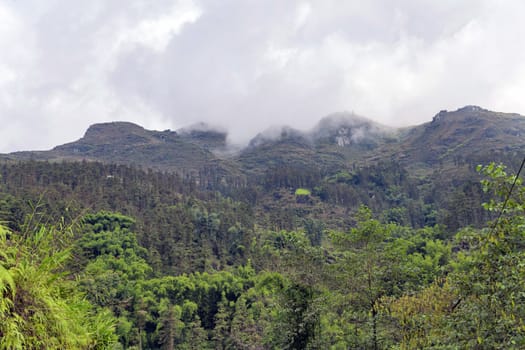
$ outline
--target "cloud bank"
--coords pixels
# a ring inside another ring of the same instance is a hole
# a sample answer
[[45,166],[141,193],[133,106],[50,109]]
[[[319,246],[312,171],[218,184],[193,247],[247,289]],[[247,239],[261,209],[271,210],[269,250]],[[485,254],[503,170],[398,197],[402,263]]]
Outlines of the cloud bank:
[[339,111],[353,111],[387,125],[401,126],[428,121],[438,111],[473,104],[499,111],[525,113],[525,44],[525,28],[522,24],[525,2],[517,0],[400,0],[343,1],[327,0],[308,1],[252,0],[181,0],[43,1],[32,0],[18,1],[0,0],[0,113],[0,152],[33,149],[44,149],[79,138],[91,123],[126,119],[150,129],[174,129],[201,122],[227,127],[234,142],[246,142],[258,132],[277,123],[307,130],[325,115]]

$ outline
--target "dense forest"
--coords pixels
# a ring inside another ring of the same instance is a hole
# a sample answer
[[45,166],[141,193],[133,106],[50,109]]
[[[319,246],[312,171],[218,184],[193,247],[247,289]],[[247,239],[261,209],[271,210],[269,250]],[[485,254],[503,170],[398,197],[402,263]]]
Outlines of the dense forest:
[[516,349],[525,347],[525,266],[523,262],[525,191],[522,181],[501,165],[458,164],[468,170],[468,177],[449,180],[417,177],[397,161],[342,169],[314,169],[297,165],[277,165],[251,178],[219,178],[212,169],[204,169],[196,176],[142,169],[137,167],[93,162],[54,162],[18,161],[0,164],[0,349],[458,349]]

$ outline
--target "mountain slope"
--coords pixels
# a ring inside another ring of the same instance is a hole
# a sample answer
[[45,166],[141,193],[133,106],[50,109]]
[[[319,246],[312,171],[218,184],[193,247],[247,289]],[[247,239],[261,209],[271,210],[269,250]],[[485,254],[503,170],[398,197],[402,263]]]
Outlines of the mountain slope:
[[289,166],[312,166],[316,155],[312,142],[308,139],[306,134],[298,130],[286,126],[281,128],[272,128],[264,131],[251,140],[250,144],[246,148],[242,150],[236,161],[240,164],[242,168],[248,171],[262,171],[269,168],[286,165]]
[[272,166],[299,166],[328,169],[332,169],[344,167],[346,163],[358,161],[373,153],[375,149],[386,142],[391,141],[394,129],[378,124],[368,119],[347,113],[338,113],[323,118],[312,130],[304,132],[289,127],[273,128],[257,135],[241,153],[238,160],[246,170],[263,170]]
[[56,147],[49,151],[12,153],[2,157],[17,160],[31,159],[56,161],[61,160],[92,160],[139,165],[144,167],[189,174],[197,174],[205,169],[219,177],[223,176],[262,173],[274,167],[289,166],[320,169],[330,172],[345,168],[387,160],[397,161],[413,169],[425,169],[427,173],[437,167],[448,167],[463,163],[488,162],[517,154],[525,149],[525,118],[517,114],[508,114],[489,111],[476,106],[467,106],[451,112],[441,111],[430,122],[409,128],[395,129],[383,126],[365,118],[346,113],[334,114],[323,119],[312,130],[304,132],[287,127],[269,129],[257,135],[247,147],[236,153],[228,152],[227,133],[201,123],[178,131],[150,131],[132,123],[122,122],[105,123],[92,125],[80,140]]
[[9,155],[14,159],[59,160],[81,160],[109,162],[135,165],[162,170],[194,173],[205,167],[213,166],[225,170],[230,167],[227,163],[213,154],[209,147],[203,147],[202,143],[205,137],[201,135],[186,134],[182,136],[175,132],[169,130],[161,131],[150,131],[130,122],[112,122],[91,125],[83,137],[77,141],[58,146],[49,151],[29,152],[17,152]]
[[431,122],[407,129],[397,149],[398,154],[392,153],[397,158],[406,162],[415,163],[421,162],[430,166],[438,164],[464,161],[469,160],[492,158],[496,155],[523,151],[525,144],[525,119],[522,115],[493,112],[476,106],[467,106],[452,112],[442,111],[435,116]]

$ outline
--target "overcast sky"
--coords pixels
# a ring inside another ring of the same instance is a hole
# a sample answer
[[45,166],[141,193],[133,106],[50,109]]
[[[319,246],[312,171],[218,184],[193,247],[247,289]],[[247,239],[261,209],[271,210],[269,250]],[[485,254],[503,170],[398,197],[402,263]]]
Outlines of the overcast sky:
[[326,0],[306,1],[284,0],[88,0],[0,0],[0,152],[35,149],[45,149],[80,138],[88,126],[98,122],[124,120],[135,122],[149,129],[175,129],[202,121],[229,128],[233,141],[245,141],[270,125],[285,124],[302,129],[309,129],[322,117],[333,112],[352,111],[388,125],[410,125],[428,121],[441,109],[453,110],[468,104],[475,104],[493,110],[525,114],[525,0]]

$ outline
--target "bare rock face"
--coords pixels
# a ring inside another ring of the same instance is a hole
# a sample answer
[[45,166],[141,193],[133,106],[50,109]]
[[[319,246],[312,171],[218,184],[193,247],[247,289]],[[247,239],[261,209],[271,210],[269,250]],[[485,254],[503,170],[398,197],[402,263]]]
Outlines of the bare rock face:
[[198,123],[188,127],[177,130],[177,134],[182,138],[190,142],[200,145],[206,149],[211,150],[222,150],[227,147],[227,132],[218,127],[211,126],[205,123]]
[[331,143],[340,147],[364,146],[368,147],[372,147],[376,145],[384,138],[392,132],[392,129],[351,113],[334,114],[322,119],[314,129],[310,133],[310,137],[319,142]]
[[103,123],[91,125],[86,132],[83,138],[85,142],[102,143],[110,143],[117,142],[123,139],[127,139],[131,136],[135,136],[147,138],[147,131],[142,127],[133,123],[127,122],[111,122],[107,123]]

